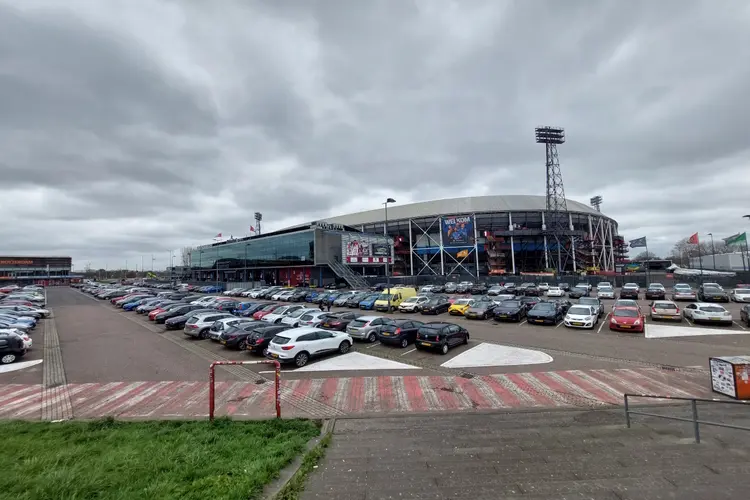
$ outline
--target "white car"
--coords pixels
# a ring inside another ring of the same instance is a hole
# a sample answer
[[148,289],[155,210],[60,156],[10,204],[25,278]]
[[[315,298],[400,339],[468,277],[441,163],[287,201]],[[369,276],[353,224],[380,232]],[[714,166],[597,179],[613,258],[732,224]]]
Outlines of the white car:
[[681,300],[690,300],[694,301],[697,300],[697,294],[689,284],[675,284],[673,288],[672,296],[672,300],[676,301]]
[[206,296],[191,302],[191,305],[197,305],[206,307],[215,300],[215,297],[211,296]]
[[589,283],[583,283],[583,282],[575,285],[575,288],[585,288],[590,292],[592,289],[592,285]]
[[232,295],[240,293],[244,289],[240,287],[236,288],[235,288],[222,292],[222,295],[227,296],[232,296]]
[[690,303],[683,310],[683,316],[697,323],[700,322],[732,324],[733,320],[732,314],[727,309],[720,305],[707,303]]
[[257,321],[249,318],[239,318],[232,316],[231,317],[219,319],[213,323],[207,333],[208,338],[214,341],[219,341],[219,338],[223,332],[227,329],[247,323],[257,323]]
[[735,302],[750,302],[750,288],[737,288],[732,291],[731,295],[731,299]]
[[282,293],[281,293],[278,300],[285,301],[289,301],[294,294],[298,290],[286,290]]
[[539,283],[537,287],[540,291],[545,292],[549,290],[550,288],[550,287],[549,283],[543,282],[541,283]]
[[287,294],[290,291],[286,289],[280,289],[272,294],[270,298],[272,299],[270,300],[280,300],[283,295]]
[[565,293],[560,287],[556,286],[553,286],[548,288],[547,292],[547,296],[550,297],[564,297]]
[[327,312],[314,309],[310,310],[308,308],[308,312],[304,313],[300,318],[298,326],[319,327],[323,319],[324,315],[328,314]]
[[293,363],[298,367],[304,367],[311,358],[338,352],[343,355],[349,352],[353,343],[352,337],[343,332],[323,330],[315,327],[301,327],[283,332],[275,336],[269,344],[266,356],[282,363]]
[[301,305],[290,305],[288,306],[283,306],[276,309],[271,313],[263,316],[262,321],[274,324],[276,323],[280,323],[283,318],[296,311],[305,307]]
[[594,329],[599,319],[598,315],[593,306],[579,305],[573,305],[568,311],[563,322],[565,327],[572,328]]
[[301,326],[300,323],[302,315],[303,316],[310,313],[320,313],[319,309],[307,308],[303,307],[296,310],[285,316],[281,320],[281,324],[290,326],[294,328]]
[[49,310],[47,309],[32,306],[18,305],[3,305],[0,301],[0,309],[9,309],[21,312],[36,314],[46,318],[49,314]]
[[597,298],[602,299],[615,299],[615,293],[614,289],[610,286],[601,286],[601,283],[597,288]]
[[218,312],[212,313],[203,313],[192,316],[187,320],[183,331],[185,335],[204,339],[208,338],[208,332],[213,324],[220,319],[231,318],[238,319],[231,314]]
[[419,311],[421,306],[430,301],[429,297],[423,296],[414,296],[408,298],[401,303],[397,309],[401,312],[415,312]]
[[259,294],[267,290],[268,289],[264,287],[262,288],[256,288],[242,293],[242,296],[245,297],[253,298],[257,298]]
[[20,337],[23,343],[24,349],[31,349],[33,344],[31,337],[26,333],[16,329],[0,329],[0,333],[5,334],[14,334]]

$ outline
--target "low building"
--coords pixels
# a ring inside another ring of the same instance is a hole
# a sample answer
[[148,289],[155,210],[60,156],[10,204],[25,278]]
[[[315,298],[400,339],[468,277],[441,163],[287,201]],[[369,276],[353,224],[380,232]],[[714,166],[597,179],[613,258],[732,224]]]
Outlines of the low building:
[[64,285],[81,278],[72,274],[72,257],[15,256],[0,256],[0,283],[26,285],[30,284],[51,285]]
[[192,279],[199,282],[262,282],[270,284],[285,284],[293,286],[307,283],[314,286],[322,285],[338,280],[345,280],[353,287],[367,287],[364,275],[382,275],[384,267],[393,262],[393,239],[381,234],[367,233],[346,225],[317,221],[261,235],[229,240],[195,248],[190,255]]
[[743,271],[750,270],[748,259],[744,252],[733,252],[729,253],[712,255],[710,254],[699,257],[690,257],[690,267],[696,269],[702,268],[708,270],[729,271]]

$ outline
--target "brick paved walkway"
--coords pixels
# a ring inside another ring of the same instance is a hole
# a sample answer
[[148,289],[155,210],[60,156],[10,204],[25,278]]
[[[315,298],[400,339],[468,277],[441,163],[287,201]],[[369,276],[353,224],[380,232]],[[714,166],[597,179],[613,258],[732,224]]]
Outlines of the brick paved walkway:
[[[284,416],[325,417],[352,415],[531,408],[572,407],[588,408],[622,404],[622,394],[626,392],[701,397],[711,397],[707,374],[692,372],[672,372],[655,369],[620,369],[616,370],[579,370],[506,374],[471,378],[435,376],[391,376],[311,379],[282,381],[282,412]],[[144,382],[68,384],[64,387],[66,396],[71,400],[73,418],[93,418],[112,415],[123,418],[157,418],[202,417],[207,415],[208,384],[203,382]],[[216,382],[216,414],[252,418],[261,418],[274,416],[274,383],[230,382]],[[41,385],[0,385],[0,418],[19,418],[36,419],[48,413],[45,405],[57,401],[44,399],[45,391]]]

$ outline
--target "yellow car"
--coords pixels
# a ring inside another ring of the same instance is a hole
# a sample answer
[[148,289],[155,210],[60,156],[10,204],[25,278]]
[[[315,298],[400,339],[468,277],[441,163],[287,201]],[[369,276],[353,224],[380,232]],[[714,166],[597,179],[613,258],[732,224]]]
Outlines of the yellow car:
[[468,309],[474,304],[474,299],[458,299],[449,307],[448,312],[450,315],[454,315],[463,316]]

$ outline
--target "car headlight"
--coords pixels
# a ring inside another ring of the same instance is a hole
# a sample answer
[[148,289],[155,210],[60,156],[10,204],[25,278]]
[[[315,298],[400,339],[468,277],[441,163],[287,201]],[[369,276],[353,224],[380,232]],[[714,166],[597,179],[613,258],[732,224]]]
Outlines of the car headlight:
[[640,320],[635,320],[634,323],[634,325],[640,325]]
[[585,321],[589,321],[593,320],[593,316],[587,316],[585,319]]

